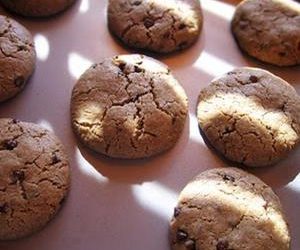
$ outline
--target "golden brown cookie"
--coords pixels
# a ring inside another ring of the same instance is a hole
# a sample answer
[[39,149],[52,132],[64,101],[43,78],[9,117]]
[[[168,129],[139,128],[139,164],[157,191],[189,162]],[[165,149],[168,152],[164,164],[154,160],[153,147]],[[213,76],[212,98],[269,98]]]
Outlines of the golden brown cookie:
[[69,188],[70,177],[68,160],[62,144],[54,134],[34,124],[15,120],[2,118],[0,121],[0,240],[12,240],[27,236],[37,231],[46,225],[54,216],[61,206]]
[[109,0],[108,5],[108,24],[109,28],[113,34],[130,47],[144,49],[160,53],[167,53],[186,48],[195,43],[201,33],[203,19],[199,0],[170,0],[166,1],[154,0]]
[[12,11],[23,16],[34,17],[44,17],[56,14],[64,10],[74,3],[77,0],[0,0],[3,6]]
[[237,6],[232,23],[232,31],[241,49],[250,55],[262,61],[280,66],[287,66],[300,64],[300,4],[292,0],[244,0]]
[[230,160],[250,166],[257,167],[274,164],[286,156],[290,151],[296,147],[299,142],[300,134],[300,98],[293,87],[282,79],[262,69],[245,67],[236,69],[212,81],[209,86],[203,89],[200,93],[197,114],[199,125],[205,135],[212,146],[223,155]]
[[269,186],[253,175],[236,168],[223,168],[204,171],[189,183],[180,194],[178,204],[174,211],[174,215],[170,223],[171,233],[171,249],[176,250],[286,250],[290,249],[290,236],[288,228],[279,199]]
[[71,102],[71,113],[73,129],[80,140],[91,149],[111,157],[124,158],[130,159],[147,157],[157,154],[170,148],[177,142],[183,129],[188,111],[186,93],[165,65],[154,59],[141,55],[123,55],[105,59],[103,62],[94,65],[81,76],[73,90]]
[[14,96],[22,90],[35,68],[36,56],[33,39],[29,31],[23,26],[14,20],[5,16],[0,16],[0,85],[0,102],[4,101]]

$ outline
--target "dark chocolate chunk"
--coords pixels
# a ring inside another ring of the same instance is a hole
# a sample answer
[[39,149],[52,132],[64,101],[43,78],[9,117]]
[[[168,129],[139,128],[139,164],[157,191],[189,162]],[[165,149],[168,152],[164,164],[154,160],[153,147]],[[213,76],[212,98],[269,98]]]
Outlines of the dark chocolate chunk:
[[122,62],[120,62],[118,66],[122,72],[124,72],[126,65],[126,63]]
[[181,211],[178,207],[175,207],[174,210],[174,217],[180,216],[179,215]]
[[216,250],[229,250],[229,243],[226,241],[222,241],[218,242],[217,247],[216,245]]
[[249,79],[251,83],[252,82],[253,83],[257,83],[258,81],[258,77],[254,75],[251,75]]
[[61,161],[56,153],[53,153],[52,156],[52,164],[55,164],[60,162]]
[[20,170],[16,170],[12,172],[12,177],[11,175],[12,183],[14,184],[18,182],[23,182],[25,179],[25,175],[24,171]]
[[7,203],[6,203],[1,204],[0,202],[0,214],[8,213],[7,212],[8,208]]
[[187,240],[188,236],[188,235],[185,231],[181,230],[178,230],[177,232],[177,236],[176,234],[177,241],[181,242]]
[[4,145],[7,150],[13,150],[16,146],[17,148],[18,142],[12,139],[11,140],[7,140]]
[[137,73],[139,73],[145,71],[141,68],[135,65],[134,67],[134,71]]
[[144,25],[147,29],[153,26],[154,25],[154,21],[153,20],[149,18],[145,18],[144,21]]
[[18,76],[14,81],[15,85],[18,87],[20,87],[24,85],[25,80],[23,76]]
[[183,30],[182,29],[186,28],[186,25],[183,23],[182,22],[179,26],[179,30]]
[[235,178],[227,174],[224,174],[222,177],[224,181],[229,181],[234,182],[235,180]]
[[141,1],[136,1],[132,4],[136,6],[137,6],[141,4]]
[[19,120],[15,119],[14,119],[11,121],[15,124],[19,122]]

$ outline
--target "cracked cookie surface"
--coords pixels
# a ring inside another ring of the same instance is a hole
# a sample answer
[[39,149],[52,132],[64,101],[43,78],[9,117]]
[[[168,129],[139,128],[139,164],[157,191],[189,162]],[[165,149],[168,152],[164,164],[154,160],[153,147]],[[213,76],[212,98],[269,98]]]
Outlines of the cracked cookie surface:
[[123,55],[105,59],[102,63],[95,64],[82,75],[73,89],[71,101],[71,113],[73,129],[80,140],[91,149],[111,157],[132,159],[151,156],[171,148],[179,138],[184,126],[188,110],[187,98],[183,89],[170,72],[166,66],[152,58],[140,55]]
[[288,66],[300,64],[300,4],[295,1],[289,0],[245,0],[237,6],[232,23],[232,31],[241,49],[250,55],[262,61],[280,66]]
[[212,81],[209,86],[205,88],[200,92],[197,110],[197,116],[200,128],[204,133],[211,145],[215,148],[223,155],[230,160],[249,166],[257,167],[274,164],[286,156],[299,143],[300,129],[300,98],[293,87],[283,80],[267,71],[255,68],[249,68],[245,67],[236,69]]
[[3,6],[4,6],[11,11],[12,11],[23,16],[34,17],[43,17],[53,15],[58,13],[64,10],[74,3],[77,0],[0,0]]
[[46,225],[54,216],[62,204],[69,188],[70,177],[69,174],[69,164],[64,150],[62,145],[56,136],[47,130],[31,123],[21,122],[14,119],[2,119],[0,121],[0,223],[0,240],[12,240],[27,236],[37,231]]
[[23,89],[28,79],[31,75],[35,67],[36,55],[32,37],[29,31],[23,26],[17,22],[12,19],[5,16],[0,16],[0,102],[1,102],[13,97]]
[[167,53],[186,48],[195,43],[199,36],[202,28],[202,23],[203,19],[199,0],[170,0],[166,1],[156,0],[109,0],[108,7],[108,25],[112,33],[118,37],[122,41],[129,46],[135,48],[144,49],[160,53]]
[[203,172],[192,180],[183,190],[180,194],[178,204],[174,210],[174,214],[170,224],[171,237],[170,238],[172,249],[177,250],[248,250],[288,250],[290,245],[290,236],[288,227],[282,209],[279,199],[269,186],[253,175],[236,168],[221,168],[208,170]]

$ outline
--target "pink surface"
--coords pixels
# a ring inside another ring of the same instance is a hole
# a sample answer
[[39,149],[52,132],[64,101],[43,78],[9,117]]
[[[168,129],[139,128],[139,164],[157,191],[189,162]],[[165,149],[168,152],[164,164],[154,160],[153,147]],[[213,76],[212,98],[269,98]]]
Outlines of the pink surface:
[[[181,138],[175,148],[164,154],[150,159],[134,161],[113,160],[93,153],[77,144],[70,126],[69,106],[71,91],[79,75],[93,62],[99,62],[105,57],[130,52],[119,45],[110,35],[106,27],[105,7],[107,1],[80,0],[69,10],[51,19],[35,20],[14,17],[32,31],[35,38],[38,54],[36,71],[26,89],[15,98],[0,105],[0,117],[12,117],[41,124],[55,132],[63,142],[70,157],[72,172],[72,190],[63,208],[54,220],[43,230],[28,238],[13,242],[0,243],[0,250],[51,250],[80,249],[130,250],[134,249],[165,250],[169,249],[168,240],[168,222],[172,214],[178,194],[188,181],[201,171],[211,168],[227,165],[206,147],[200,135],[195,117],[196,102],[199,91],[216,76],[238,66],[255,66],[265,68],[289,81],[300,92],[300,67],[280,68],[263,65],[241,54],[230,33],[229,22],[236,1],[228,1],[202,0],[205,22],[201,38],[195,46],[178,54],[161,58],[172,70],[185,89],[189,98],[190,115]],[[299,218],[300,198],[300,147],[277,166],[252,171],[274,188],[280,197],[290,225],[292,237],[292,250],[300,250],[300,222]],[[8,14],[1,9],[1,13]]]

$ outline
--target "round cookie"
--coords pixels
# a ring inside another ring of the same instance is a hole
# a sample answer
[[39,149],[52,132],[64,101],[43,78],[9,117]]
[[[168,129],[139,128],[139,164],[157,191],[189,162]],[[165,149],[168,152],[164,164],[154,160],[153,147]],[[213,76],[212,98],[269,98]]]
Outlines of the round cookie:
[[240,48],[248,54],[264,62],[280,66],[288,66],[300,64],[300,4],[295,1],[289,0],[243,0],[237,7],[232,22],[232,31]]
[[165,65],[154,59],[141,55],[124,55],[106,59],[101,63],[95,64],[82,75],[73,89],[71,101],[71,113],[73,129],[76,134],[85,145],[96,151],[111,157],[132,159],[151,156],[171,148],[179,138],[184,126],[188,110],[187,105],[187,98],[184,91]]
[[170,0],[166,1],[156,0],[152,0],[148,1],[144,0],[109,0],[108,5],[108,24],[110,31],[124,43],[133,48],[144,49],[155,52],[162,53],[167,53],[183,49],[188,47],[195,43],[201,33],[203,19],[199,0]]
[[61,206],[69,188],[70,177],[69,170],[69,164],[64,150],[62,145],[56,136],[47,130],[31,123],[21,122],[11,119],[2,119],[0,121],[0,240],[12,240],[27,236],[37,231],[46,225],[54,216]]
[[9,18],[5,16],[0,15],[0,62],[1,66],[0,75],[0,102],[4,101],[14,96],[21,91],[24,87],[28,79],[33,72],[35,67],[36,55],[32,37],[29,31],[23,26],[14,20]]
[[221,169],[213,169],[203,172],[199,175],[186,186],[180,194],[177,206],[174,210],[174,215],[170,223],[171,233],[170,241],[172,250],[236,250],[240,249],[247,250],[286,250],[290,249],[290,236],[288,227],[282,209],[279,199],[269,186],[253,175],[236,168],[223,168]]
[[212,146],[224,156],[228,159],[248,166],[257,167],[274,164],[286,156],[299,143],[300,129],[300,98],[293,87],[283,80],[267,71],[255,68],[249,68],[245,67],[236,69],[212,81],[209,86],[205,88],[200,92],[199,101],[197,109],[197,116],[200,128]]
[[56,14],[64,10],[74,3],[77,0],[0,0],[3,6],[12,11],[23,16],[34,17],[44,17]]

